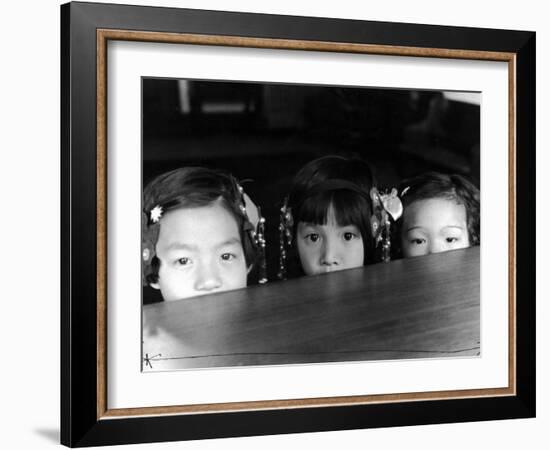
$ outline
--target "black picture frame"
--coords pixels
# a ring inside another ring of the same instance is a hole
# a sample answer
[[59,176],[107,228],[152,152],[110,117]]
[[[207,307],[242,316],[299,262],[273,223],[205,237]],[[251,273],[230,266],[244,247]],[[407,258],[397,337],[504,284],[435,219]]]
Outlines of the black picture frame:
[[[61,444],[73,447],[321,431],[534,417],[535,413],[535,102],[535,57],[536,35],[532,32],[333,19],[86,3],[76,2],[61,6],[61,297]],[[513,131],[515,154],[515,227],[515,324],[515,395],[489,397],[277,409],[114,418],[104,416],[100,406],[98,350],[105,337],[98,333],[97,320],[104,313],[97,301],[102,284],[102,235],[97,236],[104,217],[98,213],[98,202],[102,191],[97,189],[101,169],[98,163],[98,87],[97,78],[98,30],[130,30],[160,33],[185,33],[201,35],[357,44],[424,49],[428,58],[430,49],[449,51],[476,51],[513,54],[515,73],[515,127]]]

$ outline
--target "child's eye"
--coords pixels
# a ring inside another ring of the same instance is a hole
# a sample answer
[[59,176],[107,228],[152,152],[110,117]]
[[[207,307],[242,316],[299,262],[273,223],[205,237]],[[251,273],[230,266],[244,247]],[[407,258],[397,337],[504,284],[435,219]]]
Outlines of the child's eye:
[[421,245],[426,243],[426,240],[421,238],[417,238],[416,239],[412,239],[411,238],[410,243],[416,245]]
[[224,253],[221,255],[221,259],[224,261],[231,261],[235,259],[237,255],[229,253]]
[[343,237],[345,241],[350,241],[358,236],[354,233],[350,232],[345,232],[347,233],[344,233]]
[[186,257],[182,257],[177,260],[177,263],[182,266],[188,265],[190,263],[190,259]]
[[316,242],[318,241],[320,237],[319,234],[315,233],[311,233],[306,236],[306,239],[312,242]]
[[447,243],[455,243],[459,241],[459,238],[453,237],[447,237],[446,240]]

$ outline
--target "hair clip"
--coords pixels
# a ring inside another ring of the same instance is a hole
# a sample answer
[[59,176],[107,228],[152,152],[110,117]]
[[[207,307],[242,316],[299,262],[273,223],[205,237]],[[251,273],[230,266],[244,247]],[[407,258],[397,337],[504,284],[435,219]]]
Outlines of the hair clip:
[[402,197],[409,191],[411,187],[410,186],[406,186],[408,187],[405,187],[402,191],[400,195],[400,197]]
[[163,211],[162,206],[158,205],[156,205],[150,212],[150,219],[152,223],[158,223],[160,219],[162,216]]
[[[154,223],[148,219],[153,215],[151,210],[149,214],[145,211],[142,212],[142,237],[141,241],[142,257],[142,282],[145,287],[147,284],[147,276],[153,272],[151,264],[156,255],[155,248],[159,233],[160,227],[158,222],[162,213],[162,209],[158,205],[158,210],[153,214],[156,221]],[[153,208],[154,211],[157,208]]]
[[265,237],[265,219],[261,214],[261,208],[253,203],[250,197],[246,194],[241,186],[237,183],[238,189],[241,195],[241,204],[239,204],[239,208],[244,217],[244,231],[249,232],[252,239],[258,250],[258,266],[259,264],[258,281],[261,285],[268,281],[267,276],[267,269],[265,251],[266,244]]
[[373,214],[371,218],[371,231],[377,245],[382,242],[382,253],[381,258],[383,262],[389,262],[391,258],[391,221],[395,222],[400,218],[403,212],[403,207],[397,191],[394,187],[390,192],[380,193],[377,188],[373,187],[370,192],[371,198],[373,202]]
[[380,194],[382,205],[386,212],[391,216],[394,221],[397,221],[401,216],[403,212],[403,208],[402,203],[398,195],[398,191],[393,187],[390,193]]
[[291,207],[286,204],[287,200],[285,200],[285,203],[281,209],[281,222],[280,231],[283,231],[286,238],[286,242],[289,247],[292,242],[292,230],[294,223]]
[[149,248],[144,248],[142,252],[142,258],[144,262],[148,263],[151,257],[152,252],[151,251]]
[[260,208],[258,206],[259,222],[258,220],[257,230],[254,234],[255,242],[259,249],[259,271],[258,280],[259,284],[264,284],[268,282],[267,273],[267,268],[265,250],[266,245],[265,236],[265,218],[261,216]]
[[292,230],[294,223],[291,207],[287,206],[288,200],[288,196],[285,200],[283,205],[280,210],[279,237],[279,269],[277,275],[278,279],[286,279],[286,248],[291,246],[292,242]]

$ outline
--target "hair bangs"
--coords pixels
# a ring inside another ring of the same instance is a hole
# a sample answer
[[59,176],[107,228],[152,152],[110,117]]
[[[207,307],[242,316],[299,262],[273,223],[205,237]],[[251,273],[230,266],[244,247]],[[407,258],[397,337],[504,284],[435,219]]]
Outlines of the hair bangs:
[[341,226],[354,225],[363,229],[368,222],[371,215],[372,214],[369,201],[360,194],[346,190],[337,190],[333,191],[322,192],[314,196],[308,197],[302,204],[297,216],[299,221],[319,225],[326,225],[329,219],[335,220],[337,225]]

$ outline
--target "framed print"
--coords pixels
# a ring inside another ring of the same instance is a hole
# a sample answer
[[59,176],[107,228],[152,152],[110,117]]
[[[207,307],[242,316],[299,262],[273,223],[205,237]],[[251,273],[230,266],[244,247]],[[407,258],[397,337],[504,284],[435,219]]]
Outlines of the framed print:
[[62,314],[61,441],[71,447],[530,417],[535,415],[535,180],[535,33],[530,32],[115,5],[76,2],[62,5]]

